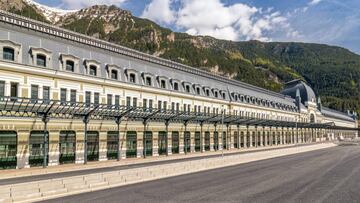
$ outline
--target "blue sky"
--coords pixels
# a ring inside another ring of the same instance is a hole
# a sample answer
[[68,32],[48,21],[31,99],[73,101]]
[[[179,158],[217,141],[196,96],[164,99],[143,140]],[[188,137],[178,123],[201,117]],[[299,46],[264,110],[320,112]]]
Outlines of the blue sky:
[[66,9],[78,9],[95,4],[115,4],[121,8],[129,10],[136,16],[147,18],[157,22],[162,26],[170,28],[175,31],[185,32],[195,35],[209,35],[219,38],[237,41],[255,39],[263,41],[294,41],[320,43],[342,46],[360,54],[360,0],[34,0],[37,2],[48,6]]

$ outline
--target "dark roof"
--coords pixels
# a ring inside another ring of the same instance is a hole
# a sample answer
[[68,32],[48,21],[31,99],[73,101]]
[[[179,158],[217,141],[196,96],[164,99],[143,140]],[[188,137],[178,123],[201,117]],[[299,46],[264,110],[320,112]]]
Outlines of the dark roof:
[[295,99],[298,93],[300,95],[302,104],[305,104],[305,102],[310,101],[316,102],[316,95],[312,88],[302,80],[294,80],[285,84],[285,86],[284,90],[281,91],[282,94],[290,96]]

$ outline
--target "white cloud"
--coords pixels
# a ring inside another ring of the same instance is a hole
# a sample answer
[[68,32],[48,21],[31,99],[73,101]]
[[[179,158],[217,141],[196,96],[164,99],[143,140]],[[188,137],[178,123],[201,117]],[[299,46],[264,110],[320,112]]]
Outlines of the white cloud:
[[312,0],[307,4],[311,6],[319,4],[322,0]]
[[174,22],[175,18],[175,12],[171,10],[170,6],[171,6],[172,1],[170,0],[154,0],[149,4],[147,5],[141,16],[141,17],[150,19],[160,23],[170,24],[170,23]]
[[[253,39],[265,41],[269,41],[272,39],[267,34],[274,31],[281,30],[287,28],[285,32],[298,33],[291,28],[287,21],[287,18],[283,16],[272,8],[265,8],[267,9],[253,7],[242,3],[238,3],[230,5],[226,5],[221,2],[221,0],[184,0],[180,1],[174,0],[152,0],[150,4],[146,6],[142,16],[155,21],[161,24],[168,24],[172,23],[181,30],[185,30],[188,34],[195,35],[209,35],[220,39],[235,40],[248,40]],[[173,3],[179,3],[178,9],[172,9]]]
[[61,7],[68,9],[79,9],[95,5],[118,5],[116,6],[122,5],[120,4],[124,2],[127,0],[61,0],[62,4]]

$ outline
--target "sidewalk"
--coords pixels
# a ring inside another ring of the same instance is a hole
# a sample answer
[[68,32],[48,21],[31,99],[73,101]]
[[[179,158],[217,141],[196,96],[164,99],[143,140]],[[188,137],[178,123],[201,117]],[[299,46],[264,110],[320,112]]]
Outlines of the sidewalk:
[[[289,155],[328,148],[336,145],[332,143],[318,143],[314,144],[307,144],[294,147],[294,145],[288,146],[266,148],[261,150],[248,150],[249,153],[232,153],[230,150],[221,157],[221,151],[214,156],[207,156],[200,153],[191,157],[204,157],[199,159],[195,159],[187,158],[183,161],[179,160],[184,157],[180,155],[177,161],[171,163],[167,162],[159,164],[154,164],[150,166],[143,166],[135,168],[128,167],[120,170],[115,170],[104,172],[97,172],[58,178],[51,178],[42,180],[0,185],[0,202],[31,202],[88,192],[126,185],[147,181],[197,172],[218,168],[230,166]],[[98,167],[102,165],[94,165],[85,167]],[[19,177],[20,180],[28,178],[26,177]],[[7,181],[4,178],[1,182]],[[143,159],[142,161],[152,161]],[[118,164],[121,162],[113,162]],[[48,171],[46,168],[42,170]]]
[[[131,167],[133,168],[161,164],[165,164],[173,162],[188,161],[190,160],[207,158],[219,156],[223,153],[226,156],[235,154],[239,154],[259,151],[280,149],[285,148],[295,147],[318,144],[319,143],[307,143],[303,144],[296,144],[272,146],[253,148],[231,149],[232,150],[214,151],[199,152],[184,154],[175,154],[167,156],[147,157],[146,159],[142,158],[131,158],[125,159],[118,161],[114,160],[89,162],[87,165],[81,164],[67,164],[55,166],[51,166],[46,168],[38,167],[29,168],[25,169],[19,169],[5,170],[1,171],[0,176],[0,180],[11,179],[19,179],[23,177],[46,176],[43,178],[39,178],[39,180],[49,178],[55,178],[71,176],[76,175],[83,175],[88,173],[103,172],[118,170],[123,168],[127,168]],[[4,185],[6,181],[0,181],[0,185]]]

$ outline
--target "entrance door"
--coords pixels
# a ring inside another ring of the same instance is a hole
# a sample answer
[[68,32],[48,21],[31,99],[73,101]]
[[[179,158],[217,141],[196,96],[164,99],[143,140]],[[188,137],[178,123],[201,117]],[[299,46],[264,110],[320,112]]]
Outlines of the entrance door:
[[17,156],[16,158],[17,150],[17,136],[16,132],[0,131],[0,169],[12,169],[16,168],[17,164]]
[[185,150],[183,151],[187,152],[190,152],[191,139],[190,138],[190,132],[186,131],[188,132],[185,132],[184,139],[184,148]]
[[75,162],[76,142],[76,137],[75,132],[71,131],[61,131],[60,134],[59,147],[60,151],[60,155],[59,160],[60,164],[73,163]]
[[128,131],[126,135],[126,157],[128,158],[132,157],[136,157],[137,153],[137,133],[134,131]]
[[152,156],[153,144],[153,136],[151,131],[146,131],[144,134],[145,138],[146,154],[146,156]]
[[166,153],[167,148],[166,143],[167,135],[166,137],[166,132],[159,132],[158,139],[159,155],[165,155]]
[[[30,133],[29,146],[29,154],[30,152],[29,161],[29,165],[32,166],[39,166],[43,165],[44,155],[44,132],[42,131],[33,131]],[[45,135],[48,136],[48,135],[49,134]],[[46,146],[47,148],[49,147],[47,146]]]
[[195,151],[198,152],[201,150],[201,143],[200,132],[195,132]]
[[205,151],[210,151],[210,132],[205,132]]
[[219,150],[219,141],[218,132],[214,132],[214,149],[215,151]]
[[116,131],[111,131],[107,133],[107,157],[109,160],[113,159],[117,159],[118,153],[118,142],[119,144],[118,132]]
[[172,132],[172,152],[173,154],[178,153],[179,153],[179,132]]
[[99,133],[95,131],[89,131],[87,134],[87,160],[90,161],[97,161],[99,158]]

